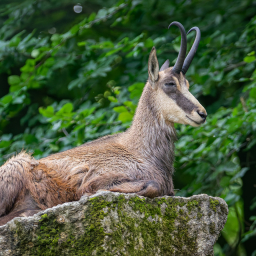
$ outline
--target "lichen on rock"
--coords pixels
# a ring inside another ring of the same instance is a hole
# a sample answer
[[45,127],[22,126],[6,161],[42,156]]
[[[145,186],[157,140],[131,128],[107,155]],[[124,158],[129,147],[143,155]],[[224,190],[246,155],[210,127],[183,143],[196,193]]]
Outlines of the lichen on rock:
[[67,203],[48,209],[28,218],[16,218],[0,228],[0,256],[15,255],[114,255],[144,256],[157,255],[161,256],[170,255],[213,255],[213,246],[226,222],[228,211],[227,205],[223,199],[210,197],[206,195],[199,195],[188,198],[167,196],[151,199],[142,197],[135,194],[126,194],[107,192],[101,192],[89,197],[82,197],[80,201]]

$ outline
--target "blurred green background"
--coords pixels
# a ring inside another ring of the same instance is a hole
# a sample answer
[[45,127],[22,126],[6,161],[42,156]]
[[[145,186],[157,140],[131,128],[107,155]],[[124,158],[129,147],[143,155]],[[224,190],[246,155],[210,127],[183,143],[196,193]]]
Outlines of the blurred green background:
[[[256,74],[255,66],[256,36],[256,1],[248,0],[241,1],[235,0],[176,0],[172,1],[160,0],[106,1],[100,0],[80,0],[79,4],[73,0],[25,0],[21,1],[1,0],[0,7],[0,165],[10,157],[23,149],[33,153],[34,157],[39,158],[80,145],[104,135],[121,132],[130,126],[138,101],[147,78],[147,59],[152,46],[156,46],[160,66],[168,57],[173,65],[178,54],[180,43],[179,29],[173,27],[168,31],[167,26],[174,20],[181,22],[187,30],[196,25],[201,29],[202,37],[197,53],[187,74],[191,87],[190,91],[198,98],[209,114],[206,124],[199,128],[176,125],[179,140],[176,144],[176,155],[174,183],[178,195],[187,196],[203,193],[224,198],[229,206],[229,214],[227,223],[214,248],[215,255],[256,255]],[[194,32],[188,37],[189,49],[194,41]]]

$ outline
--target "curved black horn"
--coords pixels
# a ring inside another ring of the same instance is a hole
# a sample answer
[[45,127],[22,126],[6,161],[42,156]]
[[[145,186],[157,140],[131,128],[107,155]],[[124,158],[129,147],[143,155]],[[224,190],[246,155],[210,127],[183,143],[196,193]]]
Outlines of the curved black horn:
[[182,24],[176,21],[174,21],[169,25],[168,30],[170,27],[170,26],[174,25],[178,27],[180,31],[181,35],[181,44],[180,49],[177,60],[172,70],[176,73],[181,73],[179,72],[183,69],[182,68],[186,55],[187,43],[186,32]]
[[201,38],[201,33],[199,28],[198,27],[194,27],[190,29],[187,34],[188,34],[192,31],[196,31],[196,37],[192,47],[187,56],[184,62],[182,69],[182,73],[185,74],[186,74],[187,71],[191,63],[198,48],[199,43]]

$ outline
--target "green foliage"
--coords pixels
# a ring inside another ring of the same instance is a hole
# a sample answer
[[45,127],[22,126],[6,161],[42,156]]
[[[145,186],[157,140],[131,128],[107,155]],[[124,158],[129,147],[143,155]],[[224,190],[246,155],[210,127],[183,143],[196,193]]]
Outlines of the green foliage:
[[[201,28],[202,38],[198,51],[187,73],[191,91],[207,109],[208,115],[206,124],[199,128],[177,125],[179,140],[176,144],[176,171],[174,182],[179,195],[188,196],[194,194],[205,193],[224,198],[229,205],[230,211],[227,224],[215,249],[215,255],[249,255],[256,230],[256,217],[255,188],[250,182],[250,175],[255,171],[256,127],[256,85],[255,54],[256,10],[254,1],[191,1],[151,1],[136,0],[104,1],[100,0],[81,2],[84,11],[75,14],[72,7],[77,4],[74,0],[50,1],[43,4],[39,1],[26,0],[21,3],[3,0],[0,4],[0,77],[1,81],[0,102],[0,164],[4,163],[10,156],[24,149],[33,152],[34,157],[39,158],[77,146],[105,135],[123,131],[130,126],[140,96],[147,78],[147,59],[152,46],[156,46],[160,66],[168,58],[174,64],[180,44],[179,32],[177,28],[167,29],[168,24],[175,19],[182,22],[187,30],[195,25]],[[191,46],[194,36],[192,32],[188,37],[189,46]]]

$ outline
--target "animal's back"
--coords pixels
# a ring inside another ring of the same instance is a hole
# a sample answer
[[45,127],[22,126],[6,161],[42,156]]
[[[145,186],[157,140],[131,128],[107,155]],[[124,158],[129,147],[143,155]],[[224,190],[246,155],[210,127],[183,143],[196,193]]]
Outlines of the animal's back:
[[39,162],[46,165],[50,167],[54,166],[57,171],[61,174],[59,175],[69,176],[70,180],[72,178],[73,168],[82,165],[87,167],[88,171],[94,168],[94,173],[97,175],[112,171],[121,172],[125,173],[125,171],[129,165],[137,164],[142,163],[142,159],[138,153],[130,150],[127,146],[122,143],[122,136],[124,133],[106,136],[105,136],[94,141],[86,143],[82,145],[66,151],[51,155],[47,157],[40,159]]

